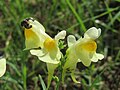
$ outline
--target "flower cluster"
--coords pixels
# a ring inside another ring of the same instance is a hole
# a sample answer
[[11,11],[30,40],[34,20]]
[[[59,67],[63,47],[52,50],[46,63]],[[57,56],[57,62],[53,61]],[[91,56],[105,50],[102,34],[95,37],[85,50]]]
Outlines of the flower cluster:
[[[50,82],[51,82],[54,71],[58,65],[59,64],[62,53],[61,54],[60,50],[58,46],[58,43],[59,39],[64,39],[66,35],[66,31],[62,31],[57,34],[54,39],[49,36],[49,35],[45,33],[45,30],[43,26],[37,21],[32,18],[30,18],[23,20],[21,23],[21,25],[25,28],[24,33],[25,31],[25,43],[26,47],[25,50],[30,49],[31,49],[30,52],[32,55],[36,55],[39,59],[40,60],[46,63],[47,63],[48,75],[48,84],[47,88],[49,88]],[[35,48],[41,48],[39,49],[33,49]]]
[[[52,78],[54,71],[58,66],[62,57],[62,54],[58,46],[58,43],[60,39],[64,39],[66,35],[66,31],[64,30],[60,32],[53,38],[52,38],[46,33],[44,28],[38,21],[33,19],[34,18],[27,18],[21,22],[21,25],[25,28],[24,32],[25,36],[25,43],[26,47],[25,50],[26,50],[30,49],[30,53],[33,55],[37,56],[39,60],[40,60],[46,63],[47,64],[48,74],[48,84],[47,89],[49,88]],[[69,71],[74,82],[79,83],[76,79],[75,80],[74,73],[76,66],[76,65],[78,62],[82,62],[84,66],[90,66],[91,62],[98,62],[96,61],[101,60],[105,57],[102,54],[96,53],[97,45],[95,41],[100,35],[101,33],[101,29],[97,29],[94,27],[93,27],[89,29],[85,32],[83,39],[82,37],[78,40],[76,41],[75,37],[73,35],[69,35],[67,38],[68,46],[68,50],[67,48],[66,55],[67,57],[65,61],[64,65],[61,66],[63,67],[62,74],[62,80],[64,83],[64,78],[67,72]]]
[[71,72],[71,76],[74,82],[79,83],[81,82],[76,81],[75,76],[74,78],[74,73],[76,66],[76,65],[78,62],[82,62],[85,66],[90,66],[91,62],[97,62],[99,58],[99,60],[101,60],[105,57],[102,54],[96,53],[97,45],[95,41],[95,39],[96,39],[100,36],[101,32],[101,29],[97,29],[94,27],[93,27],[89,29],[85,32],[83,39],[82,37],[78,40],[76,41],[75,37],[73,35],[69,35],[67,38],[68,46],[69,47],[67,51],[67,57],[66,62],[63,68],[62,79],[63,83],[64,82],[64,78],[65,74],[67,71]]

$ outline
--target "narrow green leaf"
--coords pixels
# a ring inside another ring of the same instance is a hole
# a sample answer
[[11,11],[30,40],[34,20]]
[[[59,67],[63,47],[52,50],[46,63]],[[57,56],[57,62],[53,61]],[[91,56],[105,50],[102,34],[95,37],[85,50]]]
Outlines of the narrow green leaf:
[[46,90],[46,86],[40,74],[39,77],[43,90]]
[[69,0],[66,0],[67,3],[69,7],[75,16],[81,26],[81,27],[84,32],[86,31],[86,28],[82,20],[78,14],[75,10],[73,6],[72,5]]

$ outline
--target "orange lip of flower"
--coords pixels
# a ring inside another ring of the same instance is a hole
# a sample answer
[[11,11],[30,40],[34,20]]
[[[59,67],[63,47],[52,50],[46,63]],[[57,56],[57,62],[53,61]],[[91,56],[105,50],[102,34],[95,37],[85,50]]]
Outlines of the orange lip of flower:
[[82,48],[83,48],[88,51],[90,52],[95,51],[96,51],[97,45],[95,41],[89,41],[87,42],[83,44],[82,43]]
[[44,43],[44,48],[45,46],[46,50],[50,51],[54,49],[56,46],[55,40],[54,40],[50,38],[46,39]]

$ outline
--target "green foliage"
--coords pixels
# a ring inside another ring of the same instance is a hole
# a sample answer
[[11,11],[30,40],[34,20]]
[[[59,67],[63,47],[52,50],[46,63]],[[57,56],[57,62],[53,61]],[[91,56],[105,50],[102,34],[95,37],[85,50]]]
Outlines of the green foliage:
[[[7,60],[7,68],[6,72],[4,76],[0,78],[0,90],[40,90],[45,89],[45,85],[47,82],[47,72],[45,64],[40,62],[36,57],[30,55],[28,51],[22,51],[25,47],[24,39],[24,34],[23,30],[20,25],[21,21],[27,17],[31,17],[35,18],[45,26],[47,32],[53,37],[57,33],[62,30],[66,30],[70,34],[74,34],[78,38],[83,34],[85,30],[93,26],[101,28],[102,34],[99,40],[97,40],[98,46],[98,51],[105,54],[105,58],[98,63],[94,63],[88,68],[84,67],[81,63],[78,63],[76,72],[76,76],[81,83],[82,84],[74,84],[70,78],[66,76],[65,84],[60,86],[58,90],[64,90],[64,88],[67,90],[112,90],[110,89],[117,90],[120,85],[119,80],[120,82],[120,76],[119,78],[120,73],[119,69],[120,65],[120,41],[119,37],[120,33],[120,11],[119,0],[58,0],[20,0],[0,0],[0,54],[4,55]],[[52,81],[50,88],[50,90],[54,90],[56,86],[56,82]],[[63,43],[67,43],[62,41],[59,44],[62,52],[65,53]],[[59,72],[56,70],[55,74],[58,76]]]

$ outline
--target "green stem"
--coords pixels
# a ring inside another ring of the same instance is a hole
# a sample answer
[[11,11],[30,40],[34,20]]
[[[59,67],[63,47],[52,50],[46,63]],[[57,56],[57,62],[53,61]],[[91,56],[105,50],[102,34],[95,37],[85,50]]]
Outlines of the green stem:
[[55,64],[47,63],[48,75],[48,80],[47,89],[45,90],[48,90],[50,86],[51,82],[54,72],[54,71],[58,65],[59,64]]
[[56,90],[60,90],[59,89],[62,79],[62,74],[60,74],[59,79],[59,80],[56,86]]
[[27,76],[26,78],[27,72],[26,66],[27,65],[23,64],[23,69],[22,70],[23,74],[22,78],[23,76],[23,84],[24,90],[27,90],[26,82],[27,78]]

